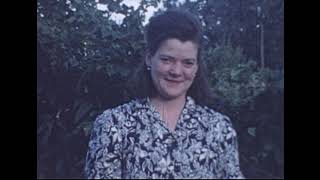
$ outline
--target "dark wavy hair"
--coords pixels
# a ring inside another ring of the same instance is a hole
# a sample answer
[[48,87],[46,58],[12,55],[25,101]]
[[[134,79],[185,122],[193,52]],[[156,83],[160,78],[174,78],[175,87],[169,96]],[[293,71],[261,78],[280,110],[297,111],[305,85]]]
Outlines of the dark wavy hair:
[[[217,98],[212,91],[209,86],[206,73],[206,69],[201,59],[202,43],[202,27],[200,21],[196,16],[185,10],[181,9],[170,9],[158,15],[151,17],[145,29],[146,52],[145,57],[146,58],[152,57],[156,52],[163,41],[172,38],[176,38],[183,42],[188,41],[192,41],[198,45],[198,52],[197,56],[198,60],[198,70],[191,86],[187,92],[187,96],[191,96],[195,100],[197,104],[209,106],[217,105]],[[156,94],[156,90],[152,81],[150,71],[147,70],[147,66],[143,60],[135,73],[132,80],[128,81],[131,83],[131,95],[136,98],[152,97]]]

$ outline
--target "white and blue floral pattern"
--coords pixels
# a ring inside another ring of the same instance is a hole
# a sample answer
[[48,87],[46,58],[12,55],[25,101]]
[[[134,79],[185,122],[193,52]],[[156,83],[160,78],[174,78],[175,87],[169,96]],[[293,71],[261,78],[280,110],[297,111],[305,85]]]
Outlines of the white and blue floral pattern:
[[86,159],[85,172],[88,178],[100,179],[117,178],[121,179],[142,178],[208,178],[231,179],[244,178],[239,166],[239,161],[236,132],[233,128],[229,118],[207,107],[198,106],[191,97],[187,97],[186,103],[178,121],[175,130],[171,131],[166,125],[155,108],[150,102],[149,98],[139,100],[135,100],[112,109],[108,109],[98,116],[94,124],[89,144],[89,148]]

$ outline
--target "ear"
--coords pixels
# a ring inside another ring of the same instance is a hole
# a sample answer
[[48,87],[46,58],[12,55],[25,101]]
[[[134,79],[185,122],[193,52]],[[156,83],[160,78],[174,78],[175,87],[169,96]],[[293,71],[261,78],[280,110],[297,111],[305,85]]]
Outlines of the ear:
[[147,66],[151,66],[151,58],[149,54],[146,54],[145,59],[145,63]]

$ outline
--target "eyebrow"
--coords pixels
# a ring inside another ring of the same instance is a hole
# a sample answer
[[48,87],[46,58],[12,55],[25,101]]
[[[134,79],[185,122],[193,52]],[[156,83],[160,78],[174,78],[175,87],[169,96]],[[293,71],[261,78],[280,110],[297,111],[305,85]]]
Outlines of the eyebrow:
[[[161,54],[158,55],[161,57],[166,57],[170,59],[175,59],[175,58],[169,55]],[[196,61],[196,59],[192,58],[185,58],[187,59],[182,59],[185,60]]]

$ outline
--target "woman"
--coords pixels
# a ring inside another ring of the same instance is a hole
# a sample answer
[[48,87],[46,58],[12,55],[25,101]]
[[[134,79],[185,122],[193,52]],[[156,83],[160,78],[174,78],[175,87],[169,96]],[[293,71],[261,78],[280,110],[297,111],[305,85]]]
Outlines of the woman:
[[207,107],[210,101],[209,88],[204,75],[204,68],[200,59],[201,43],[201,26],[198,19],[188,12],[177,10],[169,10],[160,15],[151,18],[146,28],[145,37],[147,44],[146,58],[138,77],[140,78],[137,84],[136,99],[115,108],[106,110],[96,119],[89,144],[85,171],[88,178],[215,178],[243,178],[239,165],[236,133],[229,118]]

